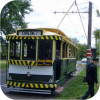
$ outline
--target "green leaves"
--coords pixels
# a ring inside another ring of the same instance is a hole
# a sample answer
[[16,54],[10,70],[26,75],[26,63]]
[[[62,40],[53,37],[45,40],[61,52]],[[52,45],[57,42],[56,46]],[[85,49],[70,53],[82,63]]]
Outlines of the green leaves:
[[6,4],[3,8],[1,12],[1,29],[4,33],[5,34],[10,34],[14,32],[15,32],[15,31],[18,27],[23,28],[27,28],[27,24],[29,23],[25,22],[24,17],[25,19],[25,14],[28,14],[34,10],[31,8],[30,9],[31,5],[31,0],[14,0],[16,1],[12,1]]
[[96,39],[100,39],[100,29],[95,29],[93,33]]

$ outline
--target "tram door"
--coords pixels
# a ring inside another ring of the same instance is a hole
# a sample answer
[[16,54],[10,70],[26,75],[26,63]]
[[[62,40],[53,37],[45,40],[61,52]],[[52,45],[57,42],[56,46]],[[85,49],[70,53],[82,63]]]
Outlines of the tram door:
[[56,80],[59,80],[61,73],[61,64],[60,55],[61,57],[60,51],[61,45],[61,41],[57,40],[59,41],[56,41]]

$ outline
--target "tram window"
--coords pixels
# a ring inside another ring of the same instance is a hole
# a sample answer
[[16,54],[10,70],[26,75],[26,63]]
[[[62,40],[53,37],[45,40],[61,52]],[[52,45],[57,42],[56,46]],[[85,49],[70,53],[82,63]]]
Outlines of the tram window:
[[63,49],[62,58],[65,58],[66,56],[66,43],[64,41],[63,45]]
[[24,57],[27,57],[27,43],[24,43]]
[[70,46],[70,58],[75,58],[75,48],[72,46]]
[[76,48],[72,47],[72,57],[75,58],[75,49]]
[[68,48],[67,50],[68,46],[69,45],[66,45],[66,59],[67,57]]
[[20,41],[17,41],[11,40],[10,47],[10,59],[20,59]]
[[23,43],[23,60],[35,60],[36,58],[36,41],[34,40],[24,40]]
[[56,55],[57,53],[60,59],[60,53],[61,45],[61,41],[57,40],[56,43]]
[[52,40],[39,40],[39,42],[38,49],[39,47],[38,52],[38,59],[48,59],[52,60]]

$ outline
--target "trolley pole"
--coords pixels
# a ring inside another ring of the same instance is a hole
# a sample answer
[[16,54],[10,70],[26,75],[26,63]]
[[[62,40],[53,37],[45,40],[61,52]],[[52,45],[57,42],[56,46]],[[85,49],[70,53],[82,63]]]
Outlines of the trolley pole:
[[93,3],[89,2],[89,9],[88,22],[88,35],[87,48],[87,64],[90,63],[91,59],[91,36],[92,24],[92,4]]

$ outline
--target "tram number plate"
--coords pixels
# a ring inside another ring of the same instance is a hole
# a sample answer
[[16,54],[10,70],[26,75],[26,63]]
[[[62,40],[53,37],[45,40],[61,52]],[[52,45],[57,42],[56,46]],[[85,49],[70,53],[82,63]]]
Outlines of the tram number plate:
[[27,66],[27,69],[31,69],[31,66]]

